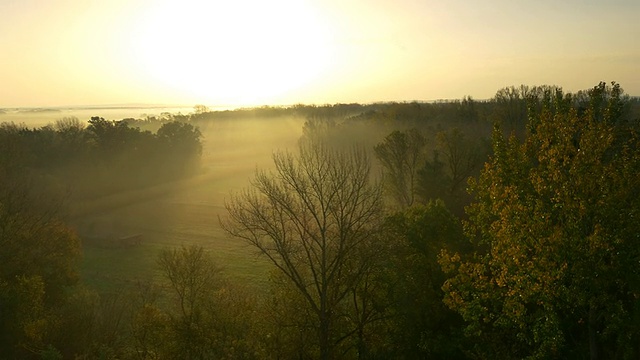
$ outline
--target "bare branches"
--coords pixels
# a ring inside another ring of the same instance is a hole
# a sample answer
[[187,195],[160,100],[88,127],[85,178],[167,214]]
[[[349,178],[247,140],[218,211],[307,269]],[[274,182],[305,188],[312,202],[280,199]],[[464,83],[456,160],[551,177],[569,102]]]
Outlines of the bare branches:
[[416,129],[412,129],[404,132],[395,131],[388,135],[383,142],[374,147],[376,156],[385,168],[389,190],[400,207],[405,208],[411,206],[415,199],[415,195],[417,184],[417,172],[424,159],[424,152],[426,144],[426,138]]
[[338,306],[356,286],[371,265],[367,258],[367,252],[374,248],[368,244],[375,240],[382,215],[381,188],[379,184],[370,182],[370,162],[363,148],[354,148],[347,152],[339,152],[319,143],[301,144],[299,155],[295,156],[290,153],[278,153],[273,156],[275,169],[272,173],[258,172],[252,182],[252,188],[236,194],[225,204],[229,214],[227,219],[221,220],[222,227],[231,235],[244,240],[254,246],[274,264],[299,290],[320,322],[321,357],[329,354],[331,346],[329,342],[332,320],[338,313]]

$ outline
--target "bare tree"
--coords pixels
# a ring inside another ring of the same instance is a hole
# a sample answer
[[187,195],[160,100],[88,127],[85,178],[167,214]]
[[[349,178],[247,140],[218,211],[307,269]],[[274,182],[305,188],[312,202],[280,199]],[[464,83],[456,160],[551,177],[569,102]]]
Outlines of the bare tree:
[[252,187],[235,195],[226,204],[229,216],[221,222],[224,229],[232,236],[243,239],[254,246],[274,264],[291,282],[304,299],[317,322],[318,358],[328,359],[339,355],[334,352],[337,345],[353,334],[354,330],[338,329],[337,323],[342,315],[342,308],[349,303],[349,297],[373,266],[380,250],[375,246],[382,217],[381,185],[370,182],[370,161],[363,148],[354,148],[346,152],[334,151],[321,143],[301,143],[298,156],[287,152],[274,154],[275,172],[258,171],[252,182]]
[[158,264],[163,274],[169,282],[170,287],[175,297],[177,310],[170,315],[170,327],[171,331],[169,353],[172,357],[179,356],[185,359],[203,359],[218,351],[215,345],[217,334],[214,322],[210,320],[216,316],[210,310],[215,292],[221,287],[220,270],[206,253],[203,248],[195,245],[171,250],[164,250],[160,253]]
[[414,203],[417,184],[417,172],[419,167],[423,165],[426,140],[424,136],[416,129],[412,129],[404,132],[395,131],[388,135],[383,142],[375,146],[374,149],[376,156],[385,168],[385,180],[392,195],[401,208],[406,208],[410,206]]
[[480,169],[486,157],[486,150],[478,140],[471,139],[467,139],[464,134],[457,127],[447,132],[441,132],[437,134],[437,146],[440,154],[442,154],[450,176],[450,187],[449,191],[452,195],[457,192],[465,184],[467,180],[476,170]]

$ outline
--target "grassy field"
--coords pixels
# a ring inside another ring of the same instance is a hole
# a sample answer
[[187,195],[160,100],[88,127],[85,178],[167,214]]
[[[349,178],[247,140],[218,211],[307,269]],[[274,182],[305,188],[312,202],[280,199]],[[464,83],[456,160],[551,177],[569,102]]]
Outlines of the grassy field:
[[[218,125],[213,124],[204,130],[205,148],[203,154],[203,173],[189,179],[152,188],[107,196],[90,202],[76,204],[74,222],[83,240],[83,258],[81,266],[81,277],[86,284],[103,292],[116,291],[139,280],[158,279],[156,260],[161,250],[178,246],[196,244],[204,247],[224,270],[227,276],[249,285],[261,288],[265,287],[271,267],[264,258],[257,256],[256,250],[239,240],[230,238],[220,228],[218,218],[226,216],[224,202],[231,192],[247,187],[256,169],[270,168],[272,152],[294,147],[301,133],[302,121],[287,119],[278,122],[272,119],[264,121],[254,119]],[[131,234],[141,234],[143,238],[141,245],[125,246],[108,246],[103,239],[123,236]]]

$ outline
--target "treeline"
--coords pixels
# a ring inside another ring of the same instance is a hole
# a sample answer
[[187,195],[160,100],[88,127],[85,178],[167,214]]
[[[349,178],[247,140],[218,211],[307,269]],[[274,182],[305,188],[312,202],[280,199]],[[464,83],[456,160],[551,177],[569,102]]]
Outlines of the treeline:
[[[640,143],[638,101],[626,97],[618,84],[602,84],[574,95],[556,87],[516,87],[501,89],[491,101],[478,102],[468,98],[454,102],[293,107],[253,109],[283,116],[291,111],[307,112],[304,134],[297,152],[276,152],[273,172],[258,171],[247,190],[234,194],[227,203],[228,216],[221,220],[221,226],[231,237],[247,242],[273,264],[269,293],[262,296],[228,279],[201,247],[164,250],[156,260],[162,277],[157,283],[141,283],[117,294],[101,295],[77,285],[74,261],[79,254],[78,239],[57,216],[56,204],[25,181],[4,181],[0,201],[0,230],[3,261],[0,270],[0,346],[4,358],[253,359],[278,358],[349,359],[484,358],[631,359],[640,357],[640,247],[638,242],[640,207]],[[163,142],[165,123],[156,135],[133,129],[125,123],[94,118],[82,133],[101,137],[101,142],[90,136],[91,156],[117,169],[123,160],[107,150],[122,147],[133,154],[139,148],[127,146],[104,134]],[[199,140],[195,125],[218,116],[201,107],[191,122],[169,122],[167,132]],[[32,155],[23,157],[29,168],[43,175],[46,167]],[[17,129],[15,139],[29,139],[32,130]],[[200,146],[185,146],[182,154],[198,154]],[[176,144],[200,144],[194,140]]]
[[5,177],[16,176],[20,174],[33,178],[47,178],[48,186],[67,194],[76,200],[102,196],[121,191],[135,189],[179,178],[192,173],[196,170],[202,150],[200,131],[192,123],[175,121],[163,122],[155,133],[131,126],[126,120],[115,121],[93,116],[86,124],[75,118],[64,118],[51,125],[35,128],[9,123],[0,123],[0,170]]

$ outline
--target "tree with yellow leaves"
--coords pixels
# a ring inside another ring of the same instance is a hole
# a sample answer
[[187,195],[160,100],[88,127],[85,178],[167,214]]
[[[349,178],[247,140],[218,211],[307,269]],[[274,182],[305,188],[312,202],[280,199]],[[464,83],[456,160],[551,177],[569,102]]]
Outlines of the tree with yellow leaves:
[[465,332],[478,344],[471,351],[480,357],[503,358],[637,358],[640,353],[640,328],[637,321],[640,315],[640,221],[640,140],[636,122],[624,116],[625,98],[619,85],[614,82],[610,88],[603,83],[588,91],[588,103],[578,104],[573,96],[558,90],[545,94],[541,110],[531,111],[528,135],[522,143],[514,137],[506,140],[498,128],[494,135],[494,155],[477,180],[470,182],[475,201],[467,210],[470,217],[467,230],[477,250],[468,257],[445,253],[441,257],[442,266],[454,275],[444,284],[446,305],[462,314],[468,325]]

